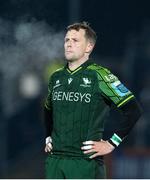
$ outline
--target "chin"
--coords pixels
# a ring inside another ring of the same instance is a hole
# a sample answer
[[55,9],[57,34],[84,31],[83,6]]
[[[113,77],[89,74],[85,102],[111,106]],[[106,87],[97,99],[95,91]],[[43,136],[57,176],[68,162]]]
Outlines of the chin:
[[66,60],[70,62],[73,62],[74,60],[74,59],[70,57],[66,57]]
[[67,59],[68,62],[73,62],[75,60],[71,59]]

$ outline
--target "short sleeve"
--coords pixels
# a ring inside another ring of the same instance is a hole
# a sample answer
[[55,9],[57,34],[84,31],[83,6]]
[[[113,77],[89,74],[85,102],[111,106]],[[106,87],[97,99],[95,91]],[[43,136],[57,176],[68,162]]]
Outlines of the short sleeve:
[[101,68],[101,69],[97,71],[98,83],[98,87],[103,96],[110,101],[114,103],[117,107],[121,107],[133,98],[134,98],[134,96],[130,90],[114,75],[107,69],[105,68]]

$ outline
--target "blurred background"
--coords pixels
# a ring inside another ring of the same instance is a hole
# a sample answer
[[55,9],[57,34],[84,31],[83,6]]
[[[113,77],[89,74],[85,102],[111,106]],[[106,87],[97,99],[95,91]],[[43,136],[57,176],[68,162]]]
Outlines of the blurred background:
[[[44,178],[44,163],[46,156],[44,152],[44,128],[42,116],[42,108],[47,92],[48,79],[51,73],[65,63],[63,53],[63,40],[66,26],[77,21],[88,21],[95,30],[98,36],[97,45],[92,56],[98,63],[110,69],[114,74],[118,76],[125,85],[134,93],[141,104],[144,111],[143,115],[127,138],[112,154],[105,157],[107,168],[109,178],[150,178],[150,121],[149,123],[150,115],[150,53],[150,1],[132,0],[121,1],[117,0],[87,0],[1,0],[0,3],[0,98],[0,178]],[[116,110],[111,112],[111,116],[106,123],[106,128],[105,137],[107,138],[111,134],[112,128],[119,126],[117,122],[120,115]]]

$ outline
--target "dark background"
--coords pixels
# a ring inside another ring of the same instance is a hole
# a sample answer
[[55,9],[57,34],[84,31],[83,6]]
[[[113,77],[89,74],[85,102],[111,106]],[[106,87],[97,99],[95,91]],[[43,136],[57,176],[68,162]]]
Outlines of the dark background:
[[[108,68],[121,79],[124,84],[134,93],[141,104],[144,111],[143,115],[123,144],[110,155],[106,157],[106,163],[108,166],[108,172],[109,178],[150,178],[150,155],[149,151],[150,143],[150,134],[149,130],[150,126],[149,120],[150,116],[149,110],[150,100],[150,83],[149,79],[150,73],[150,9],[150,2],[145,0],[128,0],[124,1],[100,0],[28,0],[1,0],[0,5],[0,95],[0,178],[44,178],[44,161],[46,156],[44,153],[44,129],[42,115],[42,108],[45,97],[47,93],[47,85],[48,77],[55,68],[60,66],[64,62],[62,45],[65,28],[70,24],[79,21],[88,21],[96,32],[98,37],[97,44],[92,56],[97,62]],[[117,111],[112,111],[110,120],[106,122],[107,126],[105,136],[108,137],[112,129],[110,128],[117,128],[118,124],[119,115]]]

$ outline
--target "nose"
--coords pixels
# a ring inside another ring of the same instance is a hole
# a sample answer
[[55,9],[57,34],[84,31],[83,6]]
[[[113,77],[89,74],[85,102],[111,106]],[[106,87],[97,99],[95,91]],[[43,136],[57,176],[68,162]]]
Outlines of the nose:
[[71,47],[72,46],[72,42],[69,40],[67,43],[67,47]]

